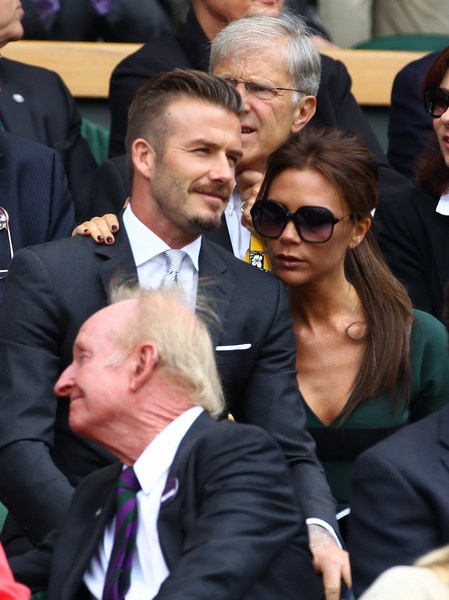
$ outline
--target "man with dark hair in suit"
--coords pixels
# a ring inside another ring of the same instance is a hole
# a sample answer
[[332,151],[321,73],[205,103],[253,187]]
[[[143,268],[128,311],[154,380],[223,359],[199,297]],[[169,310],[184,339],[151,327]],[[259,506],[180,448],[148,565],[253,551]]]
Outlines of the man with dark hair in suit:
[[[82,322],[107,303],[107,288],[113,275],[121,273],[138,279],[143,287],[157,287],[171,269],[169,250],[182,250],[178,278],[194,307],[198,289],[205,288],[221,323],[212,323],[210,328],[228,408],[239,422],[258,424],[268,430],[280,444],[292,470],[295,487],[304,514],[319,531],[311,546],[318,569],[331,554],[328,599],[338,598],[341,572],[349,583],[346,555],[328,533],[329,525],[335,525],[335,506],[309,434],[305,430],[305,417],[296,380],[294,340],[285,290],[279,281],[243,263],[228,252],[201,237],[205,231],[218,227],[234,183],[235,168],[243,152],[239,116],[242,106],[240,94],[224,80],[201,72],[173,71],[149,82],[135,97],[129,114],[128,149],[133,172],[131,201],[121,217],[122,233],[113,246],[100,246],[81,236],[17,252],[11,264],[5,301],[0,316],[0,454],[0,497],[19,523],[19,530],[35,543],[63,521],[74,488],[86,474],[112,461],[112,457],[98,446],[72,434],[67,424],[68,404],[53,397],[53,383],[70,361],[73,340]],[[10,525],[2,533],[10,538],[18,532]]]
[[[103,446],[121,461],[93,473],[77,488],[54,551],[48,585],[51,545],[44,558],[39,550],[11,561],[17,576],[30,580],[35,588],[48,586],[48,600],[68,600],[84,597],[87,587],[89,598],[166,598],[183,597],[231,600],[287,598],[320,600],[323,589],[313,569],[304,520],[299,512],[288,468],[277,445],[263,429],[226,420],[215,422],[224,410],[224,400],[209,333],[204,323],[183,303],[178,290],[163,288],[143,291],[122,287],[114,290],[115,303],[92,315],[81,328],[74,344],[73,360],[56,383],[55,394],[70,398],[69,424],[76,433]],[[119,487],[124,479],[136,486],[131,494]],[[120,540],[129,541],[133,547],[120,553]],[[118,523],[130,524],[123,538]],[[115,492],[126,495],[127,503],[122,505]],[[124,565],[118,580],[113,577]]]

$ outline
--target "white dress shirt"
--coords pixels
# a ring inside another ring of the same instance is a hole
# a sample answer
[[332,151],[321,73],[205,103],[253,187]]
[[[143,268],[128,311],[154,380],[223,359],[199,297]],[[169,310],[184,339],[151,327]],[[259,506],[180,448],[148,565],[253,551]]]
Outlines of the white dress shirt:
[[436,208],[436,212],[440,214],[445,216],[449,216],[449,193],[446,193],[441,196],[437,206]]
[[[166,271],[166,262],[164,252],[171,248],[139,220],[133,213],[129,204],[123,213],[123,222],[130,241],[131,248],[136,266],[140,285],[145,288],[158,288]],[[198,281],[199,257],[201,245],[201,236],[181,249],[187,254],[182,263],[178,281],[187,296],[190,306],[194,311],[196,300]]]
[[242,260],[249,247],[250,239],[250,232],[241,223],[241,201],[237,187],[236,186],[225,210],[225,218],[231,242],[234,255]]
[[[133,562],[130,588],[126,596],[126,600],[150,600],[156,596],[161,585],[169,573],[161,549],[157,529],[157,522],[161,500],[166,483],[169,470],[180,443],[193,423],[204,410],[197,405],[183,413],[158,434],[140,456],[134,465],[134,470],[142,489],[137,494],[139,520],[137,536],[137,550]],[[115,519],[105,529],[103,539],[84,576],[84,582],[94,598],[101,600],[108,565],[113,543]]]

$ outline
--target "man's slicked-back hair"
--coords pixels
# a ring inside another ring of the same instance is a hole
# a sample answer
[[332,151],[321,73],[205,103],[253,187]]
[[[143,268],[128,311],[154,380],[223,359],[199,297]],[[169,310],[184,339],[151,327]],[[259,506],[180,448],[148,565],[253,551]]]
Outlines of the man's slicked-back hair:
[[309,29],[301,18],[290,13],[283,13],[277,17],[260,14],[249,15],[233,21],[220,31],[211,44],[210,71],[213,72],[216,65],[222,62],[233,62],[242,59],[246,60],[257,57],[267,50],[274,53],[279,54],[279,48],[283,49],[284,54],[283,58],[287,72],[292,79],[295,88],[301,90],[303,94],[317,96],[321,75],[321,60],[318,52],[312,43]]
[[129,159],[133,142],[139,138],[144,138],[157,150],[163,150],[165,138],[169,124],[167,117],[167,108],[174,101],[178,99],[192,99],[215,105],[239,116],[242,110],[242,101],[238,92],[230,85],[221,79],[201,71],[176,69],[163,74],[150,80],[139,89],[130,106],[128,113],[128,120],[127,133],[125,142],[127,154]]

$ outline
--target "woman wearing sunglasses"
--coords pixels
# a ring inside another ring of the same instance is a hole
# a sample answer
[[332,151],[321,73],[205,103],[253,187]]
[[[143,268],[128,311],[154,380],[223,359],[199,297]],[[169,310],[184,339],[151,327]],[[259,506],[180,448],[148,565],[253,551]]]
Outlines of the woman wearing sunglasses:
[[439,54],[427,73],[423,82],[423,111],[426,110],[433,125],[432,136],[424,153],[419,159],[416,174],[417,186],[408,191],[389,198],[383,198],[375,214],[375,230],[383,253],[393,272],[404,284],[408,290],[414,306],[429,312],[442,320],[443,294],[444,286],[449,280],[449,88],[449,46]]
[[360,452],[404,425],[436,410],[449,401],[449,361],[447,335],[444,326],[428,314],[413,310],[406,291],[390,272],[382,257],[371,229],[371,211],[378,205],[377,168],[374,159],[357,137],[335,130],[301,131],[270,156],[263,184],[251,212],[255,231],[262,238],[274,272],[287,284],[296,340],[298,383],[306,408],[309,428],[316,441],[318,454],[323,463],[333,492],[341,507],[349,503],[350,466]]

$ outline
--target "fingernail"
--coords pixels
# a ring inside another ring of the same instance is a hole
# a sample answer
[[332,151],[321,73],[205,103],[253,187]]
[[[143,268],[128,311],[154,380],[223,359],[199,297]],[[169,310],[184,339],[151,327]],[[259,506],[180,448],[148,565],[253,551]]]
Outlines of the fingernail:
[[118,228],[117,225],[112,225],[111,228],[111,230],[115,232],[115,230],[116,232]]
[[88,228],[85,228],[83,231],[83,233],[88,233],[89,232]]
[[106,239],[107,244],[108,243],[112,243],[113,242],[113,238],[110,236],[109,235]]
[[104,241],[104,237],[102,235],[98,235],[97,237],[97,241],[101,242]]

